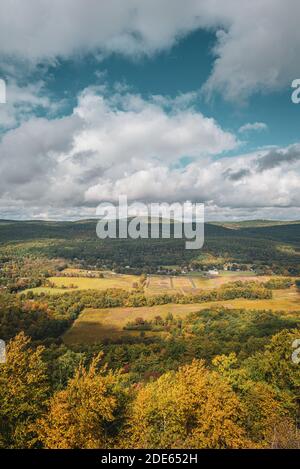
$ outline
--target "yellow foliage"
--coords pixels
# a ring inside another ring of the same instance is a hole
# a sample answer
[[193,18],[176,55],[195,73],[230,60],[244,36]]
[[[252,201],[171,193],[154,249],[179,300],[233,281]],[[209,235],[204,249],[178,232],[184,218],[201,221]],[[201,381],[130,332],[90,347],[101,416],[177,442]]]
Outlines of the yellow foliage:
[[2,422],[3,431],[1,431],[0,447],[15,447],[19,448],[30,447],[34,442],[34,434],[31,430],[31,424],[41,415],[45,408],[48,390],[46,375],[46,366],[42,360],[43,347],[38,347],[34,350],[30,348],[30,339],[22,332],[7,344],[7,354],[6,363],[0,365],[0,422]]
[[116,379],[111,373],[105,375],[105,369],[98,370],[98,366],[101,355],[99,355],[92,361],[91,365],[87,371],[82,365],[77,370],[74,377],[70,380],[66,389],[58,392],[51,398],[49,411],[47,415],[39,421],[37,429],[39,437],[46,448],[106,448],[109,442],[108,432],[108,424],[114,420],[114,410],[116,409],[117,403],[112,389]]
[[251,442],[247,439],[246,434],[241,425],[242,409],[239,400],[227,382],[215,372],[208,371],[205,367],[203,361],[194,360],[192,364],[181,367],[178,372],[167,372],[156,381],[145,386],[140,389],[133,403],[131,411],[127,445],[136,448],[237,448],[251,446]]

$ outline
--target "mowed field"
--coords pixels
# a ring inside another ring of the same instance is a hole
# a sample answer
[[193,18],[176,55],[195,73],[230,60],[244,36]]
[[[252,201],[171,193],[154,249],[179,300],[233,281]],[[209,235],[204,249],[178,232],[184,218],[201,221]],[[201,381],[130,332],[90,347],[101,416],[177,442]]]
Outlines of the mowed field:
[[[122,330],[127,323],[133,321],[139,317],[149,321],[157,316],[165,317],[168,313],[172,313],[175,318],[182,318],[190,313],[213,307],[222,306],[231,309],[267,310],[278,311],[285,311],[287,315],[291,311],[300,311],[300,293],[293,287],[287,290],[279,290],[273,291],[273,298],[268,300],[258,300],[236,299],[232,300],[191,304],[176,304],[158,305],[151,307],[128,308],[124,307],[104,309],[88,309],[84,310],[64,336],[64,341],[67,345],[78,344],[89,344],[100,342],[104,339],[116,340],[122,337],[130,335],[135,336],[141,335],[139,331],[128,331]],[[148,330],[145,335],[151,335],[156,334]]]
[[[108,271],[96,271],[92,272],[80,269],[65,269],[62,276],[55,276],[48,279],[54,286],[49,287],[45,286],[25,290],[25,292],[30,291],[37,293],[58,294],[71,292],[75,290],[104,290],[110,288],[119,288],[127,290],[132,290],[135,284],[139,283],[140,277],[135,275],[118,274]],[[264,281],[268,280],[271,276],[256,276],[251,272],[222,272],[215,278],[206,278],[201,275],[194,274],[175,276],[152,275],[148,276],[145,287],[145,293],[149,295],[156,295],[164,293],[168,293],[173,294],[177,293],[188,294],[196,293],[202,289],[209,289],[216,288],[225,283],[232,282],[238,280],[251,280]],[[94,278],[90,276],[102,273],[103,278]]]
[[79,272],[83,276],[75,277],[60,276],[50,277],[48,280],[56,286],[54,287],[39,287],[28,290],[38,293],[60,294],[63,292],[70,292],[78,290],[105,290],[111,288],[119,288],[127,290],[131,290],[134,283],[139,281],[139,276],[104,273],[104,278],[89,278],[85,272],[87,271],[73,271],[77,273]]
[[226,283],[237,281],[239,280],[244,281],[255,281],[264,282],[270,279],[272,276],[257,276],[251,272],[247,273],[239,272],[223,272],[213,278],[207,278],[203,276],[188,274],[190,275],[170,276],[151,275],[147,278],[146,289],[146,294],[153,295],[163,293],[178,293],[187,294],[196,293],[200,290],[217,288]]

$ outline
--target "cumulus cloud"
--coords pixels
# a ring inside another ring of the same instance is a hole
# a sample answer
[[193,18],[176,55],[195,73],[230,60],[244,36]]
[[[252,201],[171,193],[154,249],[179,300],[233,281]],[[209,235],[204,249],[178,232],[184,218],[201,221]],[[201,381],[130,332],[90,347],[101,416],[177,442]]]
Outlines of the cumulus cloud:
[[213,18],[219,17],[219,22],[215,28],[217,32],[217,42],[214,49],[215,60],[212,72],[203,90],[210,94],[216,91],[220,92],[226,99],[231,100],[245,101],[252,93],[257,92],[275,91],[285,87],[289,87],[293,79],[298,76],[297,51],[300,44],[300,37],[298,28],[300,15],[300,3],[296,0],[288,0],[284,2],[280,0],[254,0],[242,2],[236,0],[205,2]]
[[95,215],[97,204],[104,201],[117,201],[120,194],[126,194],[130,201],[192,201],[205,202],[211,217],[215,214],[232,209],[234,213],[248,214],[254,210],[263,213],[275,207],[297,211],[300,206],[300,165],[299,154],[300,144],[284,148],[265,149],[251,154],[227,157],[226,151],[238,148],[239,142],[233,134],[222,129],[215,120],[206,117],[194,109],[189,99],[180,98],[172,100],[153,96],[147,100],[127,92],[111,94],[107,91],[89,88],[80,94],[77,105],[71,115],[58,119],[32,118],[6,133],[0,142],[0,169],[2,177],[0,192],[0,206],[10,213],[22,206],[22,211],[36,217],[59,216],[63,218]]
[[263,156],[257,160],[257,167],[258,171],[263,171],[281,166],[285,164],[289,165],[288,164],[300,161],[300,144],[292,145],[285,149],[272,149]]
[[[207,118],[190,107],[182,106],[182,99],[159,103],[158,97],[146,101],[137,95],[128,94],[101,95],[91,88],[84,91],[78,98],[78,104],[71,115],[57,119],[33,118],[23,123],[17,128],[7,132],[0,143],[0,167],[3,183],[0,190],[2,197],[31,201],[38,200],[42,203],[64,205],[89,204],[90,200],[85,195],[90,187],[96,187],[103,178],[116,180],[137,171],[161,165],[180,165],[181,159],[186,157],[197,159],[225,152],[236,147],[238,142],[234,135],[221,129],[214,119]],[[105,194],[104,185],[100,192]]]
[[54,62],[59,58],[68,58],[79,54],[91,52],[100,56],[116,52],[129,56],[150,55],[171,47],[182,37],[199,28],[206,29],[216,33],[216,41],[213,53],[215,58],[212,72],[204,88],[208,94],[218,91],[231,100],[245,100],[255,91],[276,90],[289,85],[298,74],[298,51],[300,44],[300,36],[298,30],[300,14],[300,3],[296,0],[247,0],[243,2],[236,0],[184,0],[112,0],[104,4],[96,0],[63,0],[29,0],[25,2],[21,0],[2,0],[0,4],[0,52],[3,60],[14,57],[22,61],[27,60],[33,63]]
[[267,130],[267,128],[268,128],[266,124],[262,122],[256,122],[254,123],[248,123],[240,127],[238,131],[241,133],[246,133],[252,131],[260,131]]
[[67,57],[78,53],[94,51],[104,54],[114,52],[119,52],[126,55],[151,54],[159,50],[170,47],[176,40],[180,36],[196,27],[198,23],[197,16],[197,2],[188,0],[188,9],[183,8],[181,0],[152,0],[151,2],[143,0],[114,0],[104,3],[97,0],[66,0],[62,2],[58,0],[29,0],[25,3],[21,0],[3,0],[0,5],[0,41],[2,52],[7,55],[14,55],[34,61],[49,60],[54,60],[59,57]]
[[[184,168],[169,168],[164,165],[156,166],[152,165],[142,170],[136,170],[132,169],[131,173],[117,179],[106,177],[101,178],[99,184],[88,189],[85,194],[86,200],[93,202],[104,200],[118,200],[119,193],[125,193],[132,200],[165,200],[169,202],[190,200],[204,202],[208,205],[214,205],[218,207],[226,207],[250,209],[255,209],[269,207],[300,207],[299,185],[300,181],[300,166],[298,162],[283,171],[279,166],[264,172],[254,171],[259,157],[255,154],[228,158],[223,158],[219,160],[208,159],[191,163]],[[249,168],[244,168],[247,163]]]
[[213,154],[219,154],[236,146],[237,142],[234,135],[221,129],[214,119],[205,117],[200,113],[191,108],[177,107],[177,100],[167,102],[168,113],[164,107],[164,101],[156,98],[146,101],[137,95],[127,94],[116,94],[111,97],[106,98],[95,93],[91,88],[80,95],[78,105],[74,113],[84,120],[87,125],[82,133],[77,136],[75,144],[77,153],[91,151],[97,154],[97,163],[105,167],[110,167],[116,163],[123,163],[133,159],[138,160],[162,160],[171,162],[176,161],[185,156],[196,157]]
[[0,132],[16,126],[36,113],[37,111],[42,110],[46,111],[50,115],[59,109],[59,105],[51,100],[47,95],[45,89],[45,84],[42,80],[31,84],[24,85],[20,85],[13,79],[6,84],[6,104],[0,106]]
[[45,196],[47,197],[52,178],[56,178],[56,170],[59,163],[59,157],[69,150],[78,126],[79,118],[75,116],[60,119],[48,120],[44,118],[34,118],[24,123],[19,127],[8,132],[4,135],[0,143],[0,168],[2,179],[0,191],[1,197],[9,197],[13,200],[19,200],[28,201],[41,200]]

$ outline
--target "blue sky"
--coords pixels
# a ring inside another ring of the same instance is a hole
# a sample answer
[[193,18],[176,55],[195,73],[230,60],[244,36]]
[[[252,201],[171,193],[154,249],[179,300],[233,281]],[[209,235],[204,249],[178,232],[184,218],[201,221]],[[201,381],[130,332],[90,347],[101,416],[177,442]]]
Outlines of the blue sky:
[[125,193],[131,201],[191,201],[205,202],[207,219],[277,218],[300,219],[300,149],[299,138],[300,106],[291,102],[291,82],[300,76],[298,58],[300,6],[295,0],[251,0],[239,1],[181,0],[114,0],[107,4],[91,0],[88,10],[84,0],[46,2],[41,0],[16,1],[19,17],[8,0],[2,0],[0,7],[0,78],[6,79],[7,104],[0,104],[0,168],[3,182],[0,191],[0,218],[25,218],[68,219],[95,216],[99,202],[117,200],[119,193]]
[[[100,63],[92,54],[85,57],[60,62],[49,70],[50,78],[46,81],[49,92],[53,93],[55,97],[62,98],[68,97],[68,104],[61,112],[68,113],[76,103],[76,97],[81,90],[91,85],[100,84],[104,81],[111,85],[118,83],[126,84],[132,92],[140,94],[146,98],[150,95],[166,95],[174,97],[180,94],[194,92],[198,94],[194,104],[196,109],[204,114],[215,118],[225,128],[235,132],[246,123],[257,122],[264,122],[268,127],[267,131],[259,132],[249,132],[244,138],[243,150],[250,151],[260,146],[269,145],[277,145],[282,146],[297,142],[299,138],[300,122],[300,107],[292,103],[291,98],[292,88],[288,86],[284,89],[269,93],[261,92],[253,96],[246,103],[240,102],[228,102],[219,94],[207,99],[206,93],[200,90],[210,76],[214,62],[213,48],[216,41],[214,33],[202,30],[198,30],[189,34],[180,41],[169,50],[160,52],[152,58],[129,59],[119,54],[115,54],[104,59]],[[97,73],[104,74],[97,78]]]

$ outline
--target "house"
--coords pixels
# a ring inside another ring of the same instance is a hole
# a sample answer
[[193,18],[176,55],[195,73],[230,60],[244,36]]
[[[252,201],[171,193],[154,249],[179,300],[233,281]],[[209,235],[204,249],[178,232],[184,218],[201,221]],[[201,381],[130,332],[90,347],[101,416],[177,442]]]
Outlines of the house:
[[208,270],[207,274],[211,276],[218,276],[219,274],[220,273],[216,270]]

